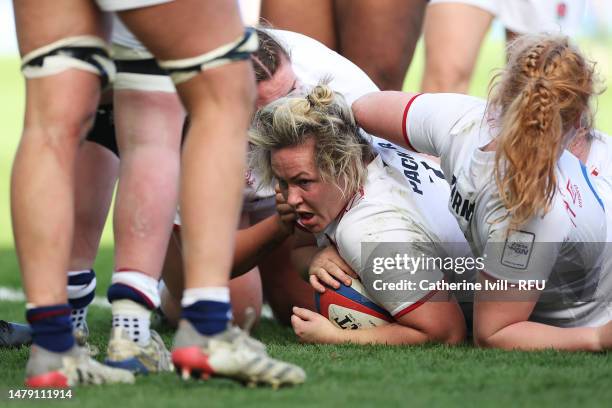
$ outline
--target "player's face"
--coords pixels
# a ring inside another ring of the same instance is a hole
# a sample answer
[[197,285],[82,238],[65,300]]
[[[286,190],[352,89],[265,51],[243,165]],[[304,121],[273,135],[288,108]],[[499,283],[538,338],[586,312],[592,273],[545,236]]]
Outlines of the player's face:
[[298,222],[309,231],[314,233],[321,232],[334,220],[346,205],[348,200],[342,193],[339,187],[335,183],[323,181],[316,166],[314,157],[315,149],[315,138],[309,138],[305,144],[282,148],[272,151],[271,158],[271,165],[282,192],[288,204],[294,208],[298,216]]
[[269,80],[261,81],[257,86],[257,92],[256,109],[259,109],[268,104],[282,97],[286,96],[291,92],[299,88],[300,84],[292,68],[290,61],[286,57],[281,57],[281,63],[274,75]]

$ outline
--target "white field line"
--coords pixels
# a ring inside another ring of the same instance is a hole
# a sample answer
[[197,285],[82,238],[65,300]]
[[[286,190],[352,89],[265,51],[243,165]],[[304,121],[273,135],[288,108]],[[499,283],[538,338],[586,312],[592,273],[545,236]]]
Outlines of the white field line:
[[[0,287],[0,301],[23,302],[25,301],[25,296],[22,290],[13,288],[4,287]],[[102,308],[110,308],[111,305],[105,297],[96,296],[91,304]],[[271,319],[273,318],[273,314],[272,310],[268,304],[263,304],[261,316],[265,318]]]
[[[0,287],[0,301],[25,302],[25,295],[21,289],[10,288],[6,287]],[[104,308],[110,308],[110,304],[106,298],[97,296],[93,300],[92,305]]]

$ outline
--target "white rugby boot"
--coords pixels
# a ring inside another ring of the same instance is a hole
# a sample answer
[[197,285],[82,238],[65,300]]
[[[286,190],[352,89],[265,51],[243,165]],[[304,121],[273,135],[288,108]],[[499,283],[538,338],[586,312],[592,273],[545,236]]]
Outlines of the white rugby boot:
[[125,369],[137,374],[143,374],[156,373],[168,371],[173,371],[174,367],[171,361],[171,356],[160,335],[155,331],[151,329],[151,336],[149,344],[143,347],[139,345],[130,338],[127,332],[121,327],[113,327],[112,329],[107,351],[107,357],[104,363],[113,367]]
[[109,367],[94,360],[90,357],[87,350],[76,345],[67,351],[61,353],[49,351],[36,345],[31,345],[30,354],[26,367],[26,378],[25,382],[28,387],[59,388],[93,384],[134,383],[134,375],[128,371]]
[[207,379],[210,375],[232,378],[250,386],[260,385],[269,385],[275,388],[285,385],[295,385],[305,382],[306,375],[301,367],[268,357],[264,344],[250,337],[247,332],[237,327],[230,327],[221,333],[211,336],[201,335],[188,321],[183,319],[179,324],[172,351],[172,358],[176,371],[183,379],[194,378]]

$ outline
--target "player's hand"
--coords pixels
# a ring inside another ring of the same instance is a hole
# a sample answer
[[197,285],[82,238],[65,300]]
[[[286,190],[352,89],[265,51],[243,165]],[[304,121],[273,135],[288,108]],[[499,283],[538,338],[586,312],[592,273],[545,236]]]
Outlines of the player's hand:
[[287,236],[293,234],[296,220],[297,220],[297,215],[293,207],[289,205],[286,201],[277,183],[275,190],[275,194],[276,208],[279,218],[279,226],[281,233]]
[[327,319],[318,313],[314,312],[310,310],[298,307],[293,307],[293,314],[291,318],[291,323],[295,333],[298,337],[300,341],[310,343],[321,343],[334,344],[342,342],[342,329],[336,327]]
[[336,289],[340,288],[340,281],[349,287],[352,282],[351,278],[358,278],[358,276],[344,260],[340,256],[336,249],[332,245],[317,253],[314,257],[309,268],[309,281],[312,287],[317,291],[321,293],[325,292],[325,287],[323,283],[331,287]]

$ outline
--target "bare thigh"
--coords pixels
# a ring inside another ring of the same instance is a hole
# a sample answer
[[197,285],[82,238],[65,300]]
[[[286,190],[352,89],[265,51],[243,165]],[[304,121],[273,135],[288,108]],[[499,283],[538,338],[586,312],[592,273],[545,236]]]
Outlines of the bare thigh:
[[422,0],[335,0],[336,10],[337,29],[339,40],[339,52],[359,66],[366,72],[381,89],[390,89],[401,90],[404,78],[411,61],[421,30],[424,12],[427,2]]
[[337,45],[334,18],[333,0],[262,0],[261,5],[261,18],[268,22],[275,28],[293,31],[304,34],[321,42],[331,49],[336,49]]
[[20,52],[23,55],[33,50],[66,37],[82,35],[94,35],[104,39],[107,32],[103,19],[102,14],[92,1],[74,0],[57,0],[51,1],[29,0],[14,0],[13,4]]
[[[165,60],[180,59],[198,56],[235,40],[242,34],[242,22],[237,6],[234,2],[223,0],[181,0],[148,7],[140,8],[119,12],[119,16],[128,27],[158,59]],[[159,30],[160,27],[171,27],[172,29]]]

